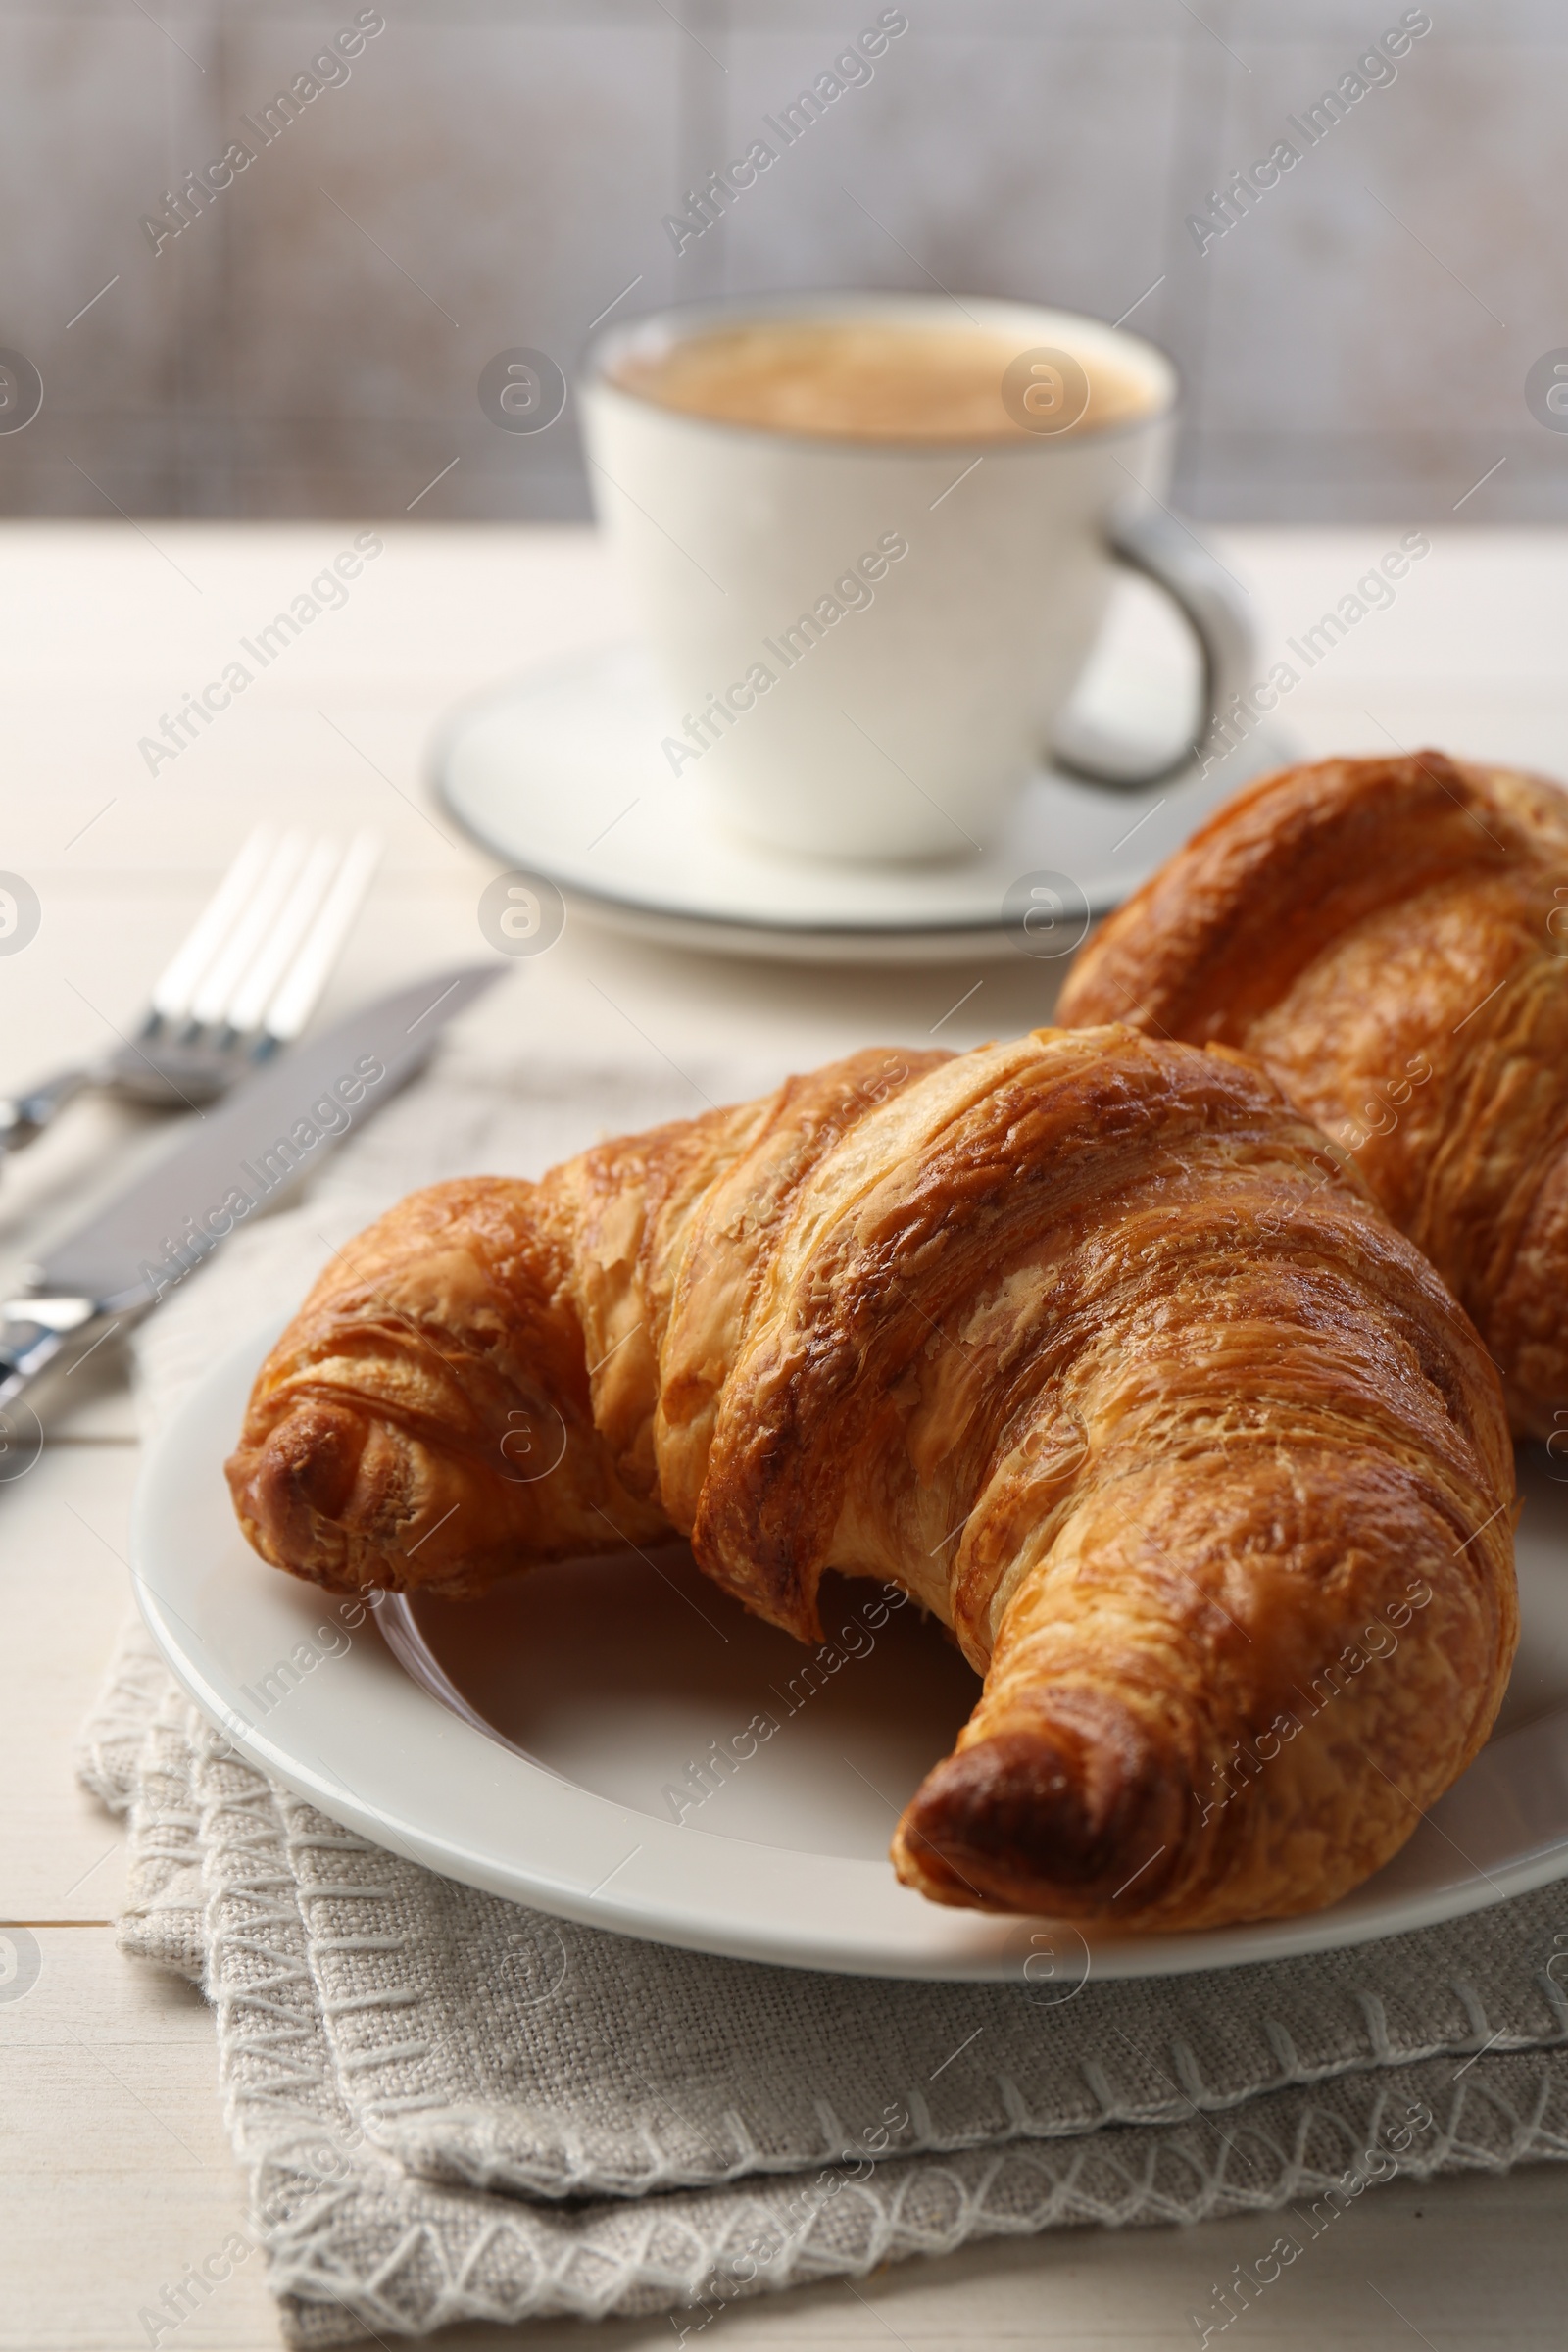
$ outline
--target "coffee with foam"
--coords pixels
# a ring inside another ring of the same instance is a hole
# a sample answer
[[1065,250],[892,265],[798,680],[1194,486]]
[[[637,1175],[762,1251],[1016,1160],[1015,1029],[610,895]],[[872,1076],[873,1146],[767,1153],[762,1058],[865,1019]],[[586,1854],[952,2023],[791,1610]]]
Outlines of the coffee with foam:
[[1131,369],[1065,354],[1066,371],[989,328],[862,321],[797,319],[756,322],[674,340],[658,351],[626,353],[612,378],[624,391],[704,419],[808,437],[911,444],[1028,441],[1043,434],[1076,434],[1142,417],[1155,405],[1152,391]]

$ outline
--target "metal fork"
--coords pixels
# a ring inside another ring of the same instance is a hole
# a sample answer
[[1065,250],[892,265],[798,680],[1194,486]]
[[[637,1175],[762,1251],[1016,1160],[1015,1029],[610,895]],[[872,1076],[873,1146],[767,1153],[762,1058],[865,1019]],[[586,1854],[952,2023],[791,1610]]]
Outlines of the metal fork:
[[91,1086],[165,1108],[195,1107],[219,1096],[301,1033],[325,984],[379,859],[379,838],[366,831],[343,843],[263,824],[253,831],[157,984],[139,1028],[103,1060],[60,1071],[0,1102],[0,1154],[30,1144],[72,1099]]

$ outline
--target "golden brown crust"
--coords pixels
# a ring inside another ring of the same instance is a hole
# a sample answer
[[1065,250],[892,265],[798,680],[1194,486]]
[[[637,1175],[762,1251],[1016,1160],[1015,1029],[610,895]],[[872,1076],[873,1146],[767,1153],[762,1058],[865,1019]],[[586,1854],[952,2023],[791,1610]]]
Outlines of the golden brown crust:
[[[708,1574],[762,1616],[809,1639],[825,1570],[892,1579],[944,1620],[987,1681],[971,1723],[906,1810],[893,1850],[900,1876],[937,1901],[1061,1914],[1111,1927],[1191,1927],[1308,1909],[1333,1900],[1388,1858],[1487,1737],[1513,1652],[1512,1459],[1495,1376],[1467,1319],[1363,1186],[1248,1058],[1111,1029],[1045,1032],[958,1056],[866,1054],[792,1082],[762,1102],[597,1149],[532,1186],[482,1180],[413,1197],[330,1268],[262,1374],[230,1474],[243,1523],[266,1556],[323,1582],[470,1588],[530,1561],[679,1527]],[[510,1485],[498,1451],[508,1413],[557,1406],[567,1441],[560,1469],[528,1486]]]
[[1568,1411],[1568,796],[1539,778],[1463,764],[1427,751],[1407,758],[1325,761],[1273,775],[1231,801],[1114,915],[1081,953],[1063,991],[1058,1017],[1074,1025],[1123,1019],[1157,1036],[1228,1044],[1257,1057],[1296,1105],[1352,1153],[1385,1208],[1432,1259],[1472,1315],[1501,1370],[1516,1433],[1544,1438]]
[[[332,1259],[260,1375],[228,1477],[244,1533],[266,1559],[338,1592],[419,1587],[456,1592],[481,1591],[519,1562],[603,1548],[607,1513],[624,1536],[643,1537],[663,1527],[662,1515],[626,1493],[594,1420],[580,1320],[566,1283],[566,1238],[540,1187],[499,1179],[467,1179],[413,1195]],[[560,1465],[543,1478],[531,1474],[561,1449]]]

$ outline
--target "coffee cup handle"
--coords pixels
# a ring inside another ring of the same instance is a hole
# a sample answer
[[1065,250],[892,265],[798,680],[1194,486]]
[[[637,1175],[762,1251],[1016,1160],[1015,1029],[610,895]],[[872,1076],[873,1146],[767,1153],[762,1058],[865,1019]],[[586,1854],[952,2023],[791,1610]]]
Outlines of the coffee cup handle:
[[1186,620],[1197,643],[1203,667],[1199,729],[1172,758],[1152,767],[1130,769],[1103,729],[1088,726],[1071,729],[1053,746],[1051,761],[1059,770],[1108,789],[1137,792],[1176,777],[1193,765],[1209,736],[1218,713],[1255,682],[1255,642],[1244,591],[1193,530],[1167,512],[1151,508],[1119,514],[1107,527],[1107,546],[1115,560],[1164,589]]

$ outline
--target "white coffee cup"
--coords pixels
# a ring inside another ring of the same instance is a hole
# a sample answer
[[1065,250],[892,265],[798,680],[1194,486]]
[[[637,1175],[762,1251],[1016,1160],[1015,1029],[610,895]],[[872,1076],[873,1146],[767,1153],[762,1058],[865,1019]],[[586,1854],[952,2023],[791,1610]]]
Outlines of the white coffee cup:
[[[1101,629],[1118,563],[1143,571],[1170,594],[1193,627],[1203,661],[1198,742],[1214,711],[1250,682],[1251,634],[1238,588],[1193,532],[1165,508],[1179,386],[1171,361],[1145,339],[1077,315],[1019,302],[845,293],[700,306],[662,314],[607,332],[591,351],[581,398],[598,510],[630,578],[671,705],[662,745],[670,773],[693,780],[717,823],[775,849],[834,858],[953,858],[988,842],[1042,758],[1122,789],[1182,768],[1194,744],[1180,743],[1153,774],[1109,748],[1062,741],[1058,722]],[[661,405],[614,380],[626,361],[656,358],[686,337],[757,322],[855,320],[949,329],[964,318],[1030,352],[1065,352],[1093,376],[1097,362],[1145,390],[1145,403],[1119,421],[1057,432],[1048,412],[1025,438],[968,443],[850,440],[718,421]]]

